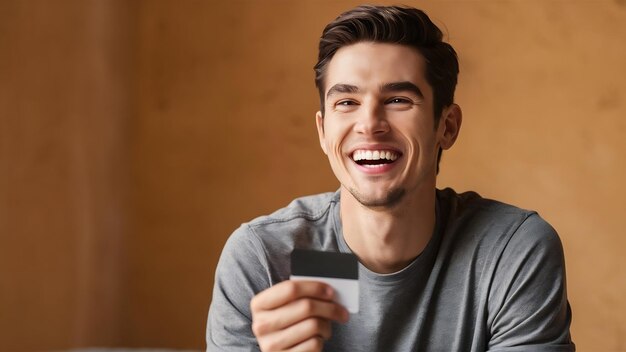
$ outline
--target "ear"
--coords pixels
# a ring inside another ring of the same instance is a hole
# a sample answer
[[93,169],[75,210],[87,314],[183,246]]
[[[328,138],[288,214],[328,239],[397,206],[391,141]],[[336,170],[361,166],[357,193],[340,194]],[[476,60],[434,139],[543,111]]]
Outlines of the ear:
[[325,141],[324,120],[323,114],[319,110],[316,114],[316,123],[318,134],[320,145],[324,153],[327,154],[326,146]]
[[456,104],[452,104],[444,109],[440,118],[438,127],[437,136],[440,145],[442,149],[446,150],[452,147],[456,140],[459,134],[462,122],[462,112],[460,106]]

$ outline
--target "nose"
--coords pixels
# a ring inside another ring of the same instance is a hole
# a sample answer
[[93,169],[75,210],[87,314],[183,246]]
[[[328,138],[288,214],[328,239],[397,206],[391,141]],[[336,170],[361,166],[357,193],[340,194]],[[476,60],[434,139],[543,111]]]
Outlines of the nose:
[[374,135],[383,134],[389,132],[390,128],[389,124],[385,115],[385,112],[383,108],[380,104],[371,104],[365,105],[364,103],[354,126],[354,131],[361,134],[367,134]]

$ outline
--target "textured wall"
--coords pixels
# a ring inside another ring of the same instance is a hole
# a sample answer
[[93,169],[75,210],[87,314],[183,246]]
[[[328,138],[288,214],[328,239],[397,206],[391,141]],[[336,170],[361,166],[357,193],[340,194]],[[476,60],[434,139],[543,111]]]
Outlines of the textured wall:
[[128,181],[128,162],[125,156],[131,95],[130,60],[128,41],[130,7],[120,1],[25,1],[3,0],[0,4],[0,351],[37,351],[82,346],[120,343],[119,321],[122,301],[123,254],[122,247],[126,215],[124,196]]
[[[120,345],[201,349],[215,265],[225,239],[240,223],[284,205],[296,196],[338,188],[317,141],[313,118],[318,105],[313,79],[317,40],[324,25],[357,1],[195,1],[143,0],[127,6],[121,1],[65,1],[62,6],[46,6],[47,1],[1,1],[0,7],[0,350],[17,350],[20,341],[31,341],[20,350],[28,351],[76,345]],[[570,301],[574,311],[573,335],[580,351],[626,351],[626,301],[622,296],[626,288],[621,217],[626,208],[625,171],[626,59],[626,3],[622,1],[404,1],[426,10],[446,31],[462,60],[457,100],[464,110],[464,124],[457,145],[444,155],[439,183],[537,210],[559,230],[566,252]]]

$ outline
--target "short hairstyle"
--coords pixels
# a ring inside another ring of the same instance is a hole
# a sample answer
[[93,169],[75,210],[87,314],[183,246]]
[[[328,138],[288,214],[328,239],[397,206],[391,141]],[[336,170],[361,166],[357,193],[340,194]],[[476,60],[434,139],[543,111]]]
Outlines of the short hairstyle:
[[[414,48],[424,57],[426,65],[425,70],[425,77],[433,90],[433,102],[435,125],[436,126],[444,108],[453,103],[459,68],[457,54],[451,45],[443,41],[442,31],[437,27],[423,11],[414,8],[395,6],[381,6],[363,5],[343,13],[325,27],[319,42],[319,48],[318,61],[314,67],[315,73],[315,83],[320,95],[321,114],[324,115],[325,96],[325,74],[329,63],[337,51],[342,47],[361,42],[374,42],[404,45]],[[438,163],[441,156],[441,149],[438,158]]]

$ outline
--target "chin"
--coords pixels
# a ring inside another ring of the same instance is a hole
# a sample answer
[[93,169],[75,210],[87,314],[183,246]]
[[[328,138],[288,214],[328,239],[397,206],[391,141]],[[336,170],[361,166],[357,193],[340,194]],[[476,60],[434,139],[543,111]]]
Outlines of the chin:
[[349,191],[356,200],[361,204],[366,207],[373,208],[391,208],[398,204],[404,197],[407,192],[402,188],[391,189],[382,194],[365,194],[353,188],[350,188]]

